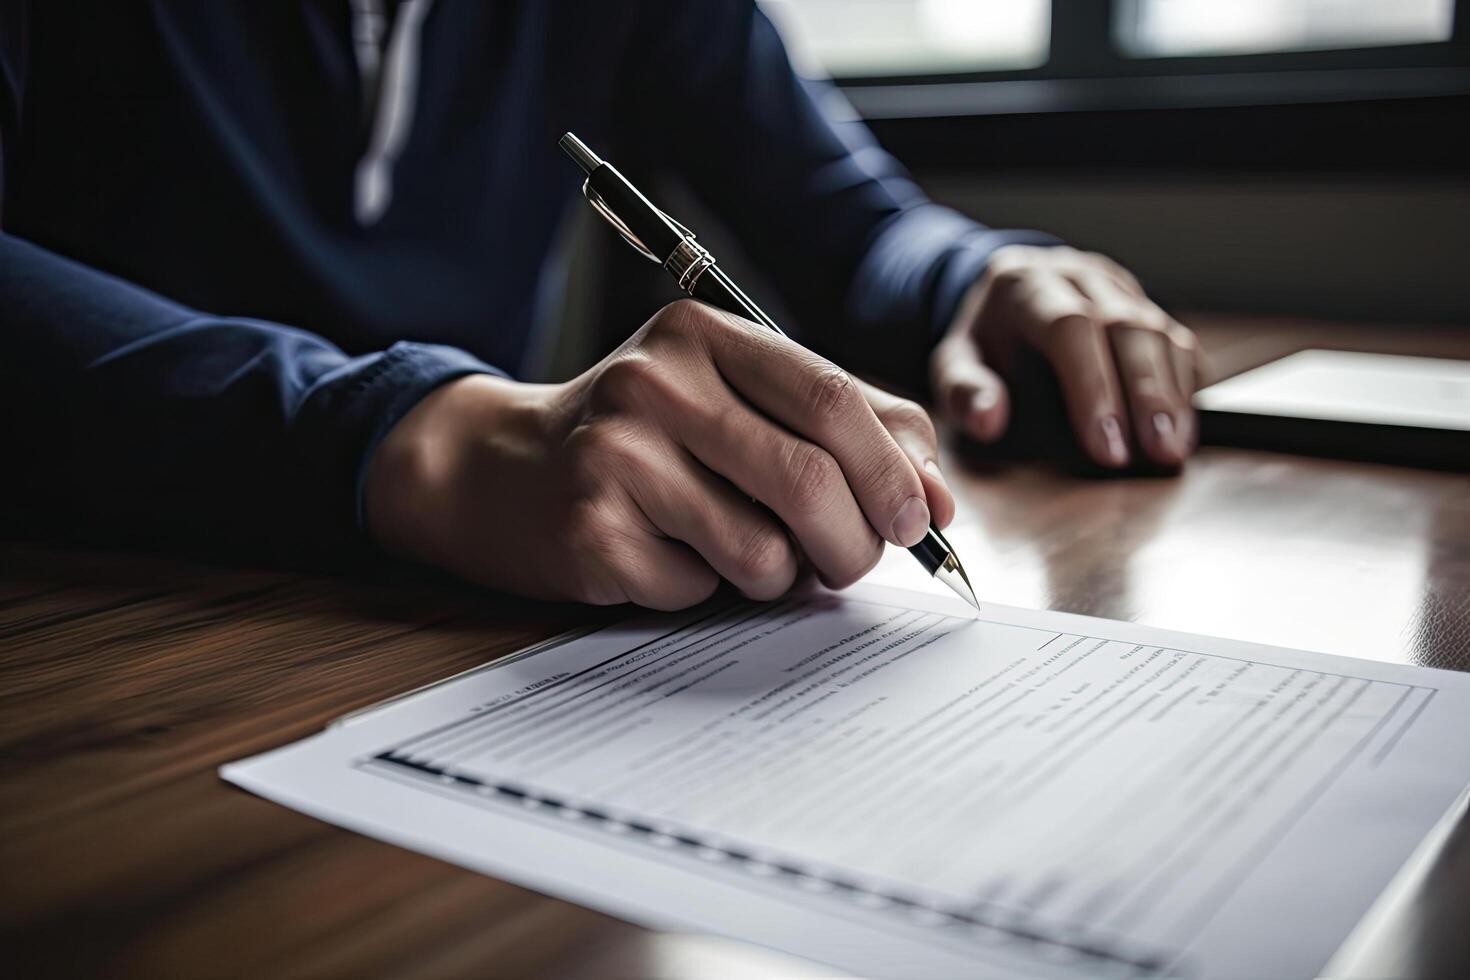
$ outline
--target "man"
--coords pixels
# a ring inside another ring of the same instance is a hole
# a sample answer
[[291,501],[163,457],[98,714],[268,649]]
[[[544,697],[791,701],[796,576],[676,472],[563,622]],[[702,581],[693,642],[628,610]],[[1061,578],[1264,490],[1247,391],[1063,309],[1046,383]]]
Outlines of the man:
[[907,370],[927,362],[937,404],[974,437],[994,440],[1008,423],[1007,389],[988,364],[1031,346],[1056,369],[1079,442],[1099,465],[1121,468],[1136,456],[1177,465],[1193,444],[1194,341],[1118,265],[1031,232],[989,230],[927,201],[857,122],[843,121],[835,90],[796,78],[771,23],[747,0],[605,3],[307,0],[296,3],[0,1],[0,147],[4,188],[0,265],[4,408],[11,465],[4,492],[11,521],[93,537],[297,561],[344,557],[368,543],[499,589],[543,597],[676,608],[703,600],[724,578],[755,598],[785,592],[803,556],[828,584],[845,586],[873,566],[885,541],[907,546],[953,514],[927,416],[913,404],[871,389],[807,350],[691,301],[662,309],[606,360],[564,385],[518,383],[554,228],[578,185],[555,140],[571,129],[598,147],[632,146],[680,171],[763,261],[814,347],[849,368]]

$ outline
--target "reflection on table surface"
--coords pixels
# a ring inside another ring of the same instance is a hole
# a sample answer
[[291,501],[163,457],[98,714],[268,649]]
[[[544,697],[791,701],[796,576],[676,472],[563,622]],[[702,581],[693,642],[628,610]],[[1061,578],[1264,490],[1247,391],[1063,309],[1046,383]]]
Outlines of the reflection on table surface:
[[[977,470],[950,463],[947,476],[963,498],[960,515],[945,534],[960,553],[981,601],[1032,608],[1048,608],[1275,645],[1394,662],[1470,670],[1470,648],[1447,640],[1464,635],[1467,601],[1460,541],[1470,530],[1470,479],[1381,466],[1298,459],[1270,453],[1205,449],[1177,478],[1112,480],[1087,484],[1031,466]],[[933,590],[907,556],[893,548],[872,575],[886,585]]]

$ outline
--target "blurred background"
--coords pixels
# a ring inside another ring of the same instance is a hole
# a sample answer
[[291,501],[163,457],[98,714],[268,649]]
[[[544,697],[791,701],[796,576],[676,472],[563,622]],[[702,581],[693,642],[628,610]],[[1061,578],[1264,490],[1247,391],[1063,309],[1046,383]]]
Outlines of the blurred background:
[[[993,225],[1040,228],[1121,260],[1172,309],[1470,326],[1470,170],[1466,136],[1470,106],[1470,2],[1450,0],[762,0],[804,74],[832,76],[887,149],[905,162],[930,195]],[[546,375],[564,374],[621,339],[576,328],[600,320],[616,333],[646,316],[652,294],[669,288],[599,232],[589,236],[580,213],[568,238],[574,279],[560,350],[546,352]],[[664,205],[687,220],[750,285],[760,302],[780,308],[715,220],[673,181],[657,184]],[[624,171],[654,181],[642,162],[614,156]]]

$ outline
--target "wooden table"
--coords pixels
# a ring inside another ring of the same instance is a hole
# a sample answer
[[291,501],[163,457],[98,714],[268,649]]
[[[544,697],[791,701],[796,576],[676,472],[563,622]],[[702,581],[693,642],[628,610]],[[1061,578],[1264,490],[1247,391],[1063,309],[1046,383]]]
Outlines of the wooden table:
[[[596,614],[511,600],[444,585],[346,582],[280,572],[209,567],[171,559],[14,544],[0,546],[0,963],[8,975],[100,973],[164,976],[245,973],[667,977],[800,974],[810,966],[722,940],[658,934],[316,822],[226,786],[215,775],[217,765],[310,734],[338,714],[466,668]],[[959,546],[984,598],[1382,660],[1470,670],[1470,476],[1206,447],[1178,479],[1079,480],[1041,466],[946,462],[971,517]],[[1369,973],[1382,976],[1470,976],[1470,830],[1461,827],[1425,888],[1405,904],[1373,951]],[[1307,345],[1470,355],[1470,333],[1194,316],[1220,375]]]

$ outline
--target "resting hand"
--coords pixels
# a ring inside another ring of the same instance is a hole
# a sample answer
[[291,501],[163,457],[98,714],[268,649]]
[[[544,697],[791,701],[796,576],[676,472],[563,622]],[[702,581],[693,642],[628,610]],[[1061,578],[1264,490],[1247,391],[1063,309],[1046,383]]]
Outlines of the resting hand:
[[1178,466],[1193,449],[1198,431],[1190,401],[1198,381],[1198,345],[1192,333],[1153,303],[1128,271],[1105,257],[1068,248],[1012,245],[996,250],[982,276],[966,296],[947,333],[931,358],[931,377],[939,406],[964,432],[989,443],[1005,430],[1010,410],[1009,392],[994,368],[1007,372],[1020,348],[1031,347],[1048,361],[1060,381],[1070,422],[1081,446],[1094,462],[1112,469],[1126,465],[1139,454],[1158,464]]
[[932,518],[945,524],[955,505],[935,466],[935,433],[925,412],[910,402],[865,387],[834,365],[775,333],[691,300],[668,305],[603,362],[564,385],[527,385],[479,375],[449,383],[428,396],[392,429],[370,461],[364,494],[369,530],[387,549],[503,591],[602,604],[629,601],[660,609],[682,608],[708,598],[723,577],[752,598],[771,599],[791,588],[803,555],[822,580],[836,588],[855,582],[879,560],[884,541],[908,547],[923,537]]

